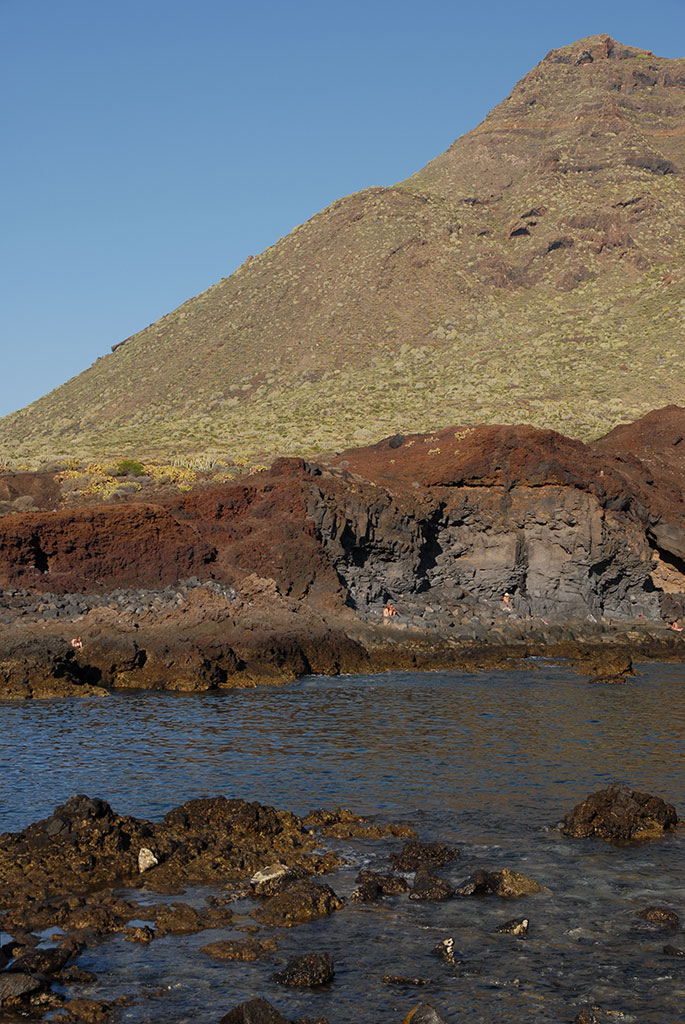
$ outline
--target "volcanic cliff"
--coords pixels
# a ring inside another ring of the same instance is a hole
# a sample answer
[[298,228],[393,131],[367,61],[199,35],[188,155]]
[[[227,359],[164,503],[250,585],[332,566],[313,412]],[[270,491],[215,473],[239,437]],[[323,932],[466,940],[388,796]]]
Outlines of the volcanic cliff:
[[[376,602],[457,587],[478,600],[496,600],[505,590],[516,594],[530,613],[559,617],[610,616],[659,618],[664,595],[682,592],[685,569],[684,493],[685,409],[671,406],[615,431],[591,445],[530,426],[451,427],[426,435],[399,435],[318,463],[295,459],[278,459],[271,469],[239,481],[153,502],[143,499],[4,516],[0,521],[0,586],[59,592],[104,590],[124,586],[163,586],[193,575],[238,586],[249,573],[272,579],[284,595],[365,610]],[[55,497],[43,480],[48,504]]]

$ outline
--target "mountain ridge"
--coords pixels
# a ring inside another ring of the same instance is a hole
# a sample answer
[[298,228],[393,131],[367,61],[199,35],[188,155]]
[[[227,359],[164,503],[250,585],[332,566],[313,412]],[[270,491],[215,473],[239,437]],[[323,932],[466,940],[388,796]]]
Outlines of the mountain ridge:
[[31,405],[0,421],[0,456],[6,460],[129,454],[264,458],[339,449],[369,442],[394,431],[426,431],[450,422],[522,421],[590,439],[667,402],[685,403],[685,378],[677,342],[685,317],[684,233],[685,223],[685,60],[670,60],[595,35],[549,53],[484,120],[413,176],[388,188],[371,188],[337,200],[227,277],[125,341],[87,370]]

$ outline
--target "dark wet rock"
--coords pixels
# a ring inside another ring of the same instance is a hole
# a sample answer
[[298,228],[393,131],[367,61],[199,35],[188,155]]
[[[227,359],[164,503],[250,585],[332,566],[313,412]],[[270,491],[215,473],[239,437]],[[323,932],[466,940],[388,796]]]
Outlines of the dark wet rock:
[[304,1016],[299,1016],[294,1019],[293,1024],[329,1024],[328,1018],[322,1016],[316,1018]]
[[[312,853],[314,842],[296,815],[254,803],[220,797],[191,801],[171,811],[160,824],[116,814],[106,802],[80,795],[57,808],[51,817],[27,827],[22,832],[0,836],[0,874],[5,884],[5,893],[0,894],[0,909],[25,897],[42,899],[81,894],[117,887],[148,887],[165,892],[180,892],[192,884],[226,884],[273,862],[287,863],[298,878],[333,869],[339,861],[334,853]],[[101,920],[88,920],[88,914],[101,919],[106,913],[102,908],[79,911],[80,921],[56,922],[66,928],[102,930],[105,925]],[[160,863],[141,873],[139,862],[141,850],[151,849]]]
[[155,932],[148,925],[142,926],[135,926],[127,928],[124,933],[124,937],[126,941],[148,944],[155,938]]
[[76,965],[69,965],[60,972],[57,976],[60,982],[65,985],[76,984],[89,984],[96,981],[96,975],[89,971]]
[[429,985],[430,980],[418,977],[411,977],[399,975],[383,975],[382,980],[383,984],[401,987],[419,987]]
[[455,954],[455,947],[454,938],[448,937],[437,944],[431,952],[446,964],[453,965],[457,962],[457,958]]
[[454,889],[447,881],[437,876],[427,866],[422,866],[416,871],[413,888],[408,897],[412,900],[441,901],[451,898],[454,894]]
[[638,913],[638,917],[643,919],[652,924],[664,929],[673,930],[678,930],[680,927],[680,921],[678,915],[673,911],[667,908],[655,906],[646,908]]
[[562,834],[575,838],[595,837],[613,843],[652,840],[676,828],[678,820],[675,808],[658,797],[634,791],[627,786],[611,785],[605,789],[590,795],[565,816],[562,825]]
[[587,660],[575,665],[590,676],[590,683],[622,684],[627,682],[628,678],[635,675],[630,654],[623,650],[602,650]]
[[281,891],[298,878],[293,868],[281,863],[274,863],[259,870],[250,880],[250,884],[253,894],[260,897],[270,897]]
[[345,901],[337,896],[329,885],[315,883],[310,880],[303,880],[294,883],[282,892],[269,899],[264,906],[253,911],[251,916],[255,917],[261,924],[289,927],[297,925],[329,915],[344,906]]
[[169,906],[161,905],[152,909],[155,921],[155,930],[157,935],[162,936],[170,934],[193,934],[203,929],[204,925],[201,914],[194,908],[185,903],[177,902]]
[[534,880],[520,873],[506,869],[490,872],[479,869],[456,888],[455,895],[463,897],[486,895],[492,894],[507,898],[516,898],[539,892],[544,888]]
[[381,838],[387,836],[407,837],[416,835],[409,825],[392,823],[372,823],[369,818],[355,814],[347,808],[339,808],[333,812],[322,809],[311,810],[304,820],[304,824],[311,828],[315,828],[324,835],[335,838]]
[[573,1024],[597,1024],[597,1018],[590,1010],[582,1009],[574,1019]]
[[80,946],[68,946],[43,949],[35,949],[24,952],[12,963],[12,970],[29,973],[52,975],[62,970],[73,956],[80,951]]
[[272,976],[274,981],[284,986],[303,987],[313,987],[329,983],[333,980],[335,974],[333,960],[327,952],[319,952],[294,957],[287,964],[285,968]]
[[232,1009],[220,1019],[219,1024],[290,1024],[273,1005],[263,998],[255,998],[240,1004]]
[[276,940],[270,937],[263,940],[248,939],[244,941],[236,940],[219,940],[200,947],[200,951],[218,960],[227,961],[233,961],[254,962],[277,949]]
[[436,842],[422,842],[414,840],[406,842],[399,853],[391,853],[390,858],[396,869],[402,871],[414,871],[421,866],[440,867],[458,858],[460,854],[458,850]]
[[445,1024],[444,1020],[434,1008],[430,1004],[424,1003],[420,1003],[411,1010],[403,1020],[402,1024]]
[[18,1006],[29,996],[45,987],[44,983],[39,979],[27,973],[21,972],[6,972],[0,973],[0,1006],[8,1008]]
[[670,944],[668,944],[663,947],[664,954],[675,957],[685,957],[685,950],[674,946]]
[[381,874],[367,870],[361,870],[355,879],[361,884],[350,896],[351,902],[368,903],[376,902],[381,896],[398,894],[409,890],[409,883],[402,877],[389,874]]
[[377,903],[382,894],[380,887],[374,879],[368,878],[363,881],[350,895],[350,901],[354,903],[364,903],[368,904]]
[[82,1022],[86,1024],[105,1024],[113,1019],[113,1006],[108,1003],[84,997],[76,997],[67,1004],[66,1020]]
[[518,936],[527,934],[529,923],[529,919],[525,918],[516,918],[508,921],[497,927],[496,932],[504,934],[510,934]]

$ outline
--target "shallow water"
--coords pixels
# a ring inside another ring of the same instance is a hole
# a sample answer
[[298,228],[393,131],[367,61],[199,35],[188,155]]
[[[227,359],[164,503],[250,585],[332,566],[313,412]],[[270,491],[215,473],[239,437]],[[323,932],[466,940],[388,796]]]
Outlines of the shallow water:
[[[217,963],[198,948],[232,930],[161,939],[144,948],[116,938],[83,954],[78,962],[98,972],[99,982],[82,993],[103,999],[130,992],[139,998],[120,1018],[138,1024],[151,1020],[212,1024],[241,999],[264,994],[288,1017],[325,1015],[336,1024],[355,1019],[397,1023],[419,999],[431,1001],[449,1022],[570,1022],[581,1007],[597,1006],[616,1020],[671,1024],[683,1018],[683,961],[663,955],[664,943],[685,947],[683,936],[654,930],[634,917],[637,909],[663,903],[685,917],[684,834],[642,847],[619,850],[594,841],[571,842],[549,828],[587,794],[616,780],[665,797],[685,815],[683,665],[643,666],[630,686],[591,686],[580,676],[542,661],[522,672],[409,674],[305,679],[289,687],[197,695],[145,694],[0,705],[0,831],[17,829],[47,814],[76,791],[106,798],[117,811],[156,818],[188,798],[223,793],[306,813],[311,807],[343,805],[384,820],[408,820],[424,838],[458,844],[463,856],[441,873],[457,884],[477,867],[517,869],[547,886],[543,893],[514,902],[491,898],[420,904],[398,895],[374,907],[351,905],[328,920],[278,933],[279,949],[272,959],[257,964]],[[322,990],[284,990],[269,977],[292,953],[328,949],[336,964],[336,982]],[[333,842],[349,856],[351,865],[327,880],[339,894],[349,896],[362,863],[387,870],[386,852],[402,845],[398,839],[379,842]],[[451,969],[430,954],[433,946],[453,935],[460,963]],[[494,933],[498,923],[525,915],[532,921],[525,939]],[[381,982],[384,974],[418,975],[431,983],[423,988],[391,988]],[[183,899],[202,900],[208,893],[194,890]],[[234,907],[248,913],[250,902]]]

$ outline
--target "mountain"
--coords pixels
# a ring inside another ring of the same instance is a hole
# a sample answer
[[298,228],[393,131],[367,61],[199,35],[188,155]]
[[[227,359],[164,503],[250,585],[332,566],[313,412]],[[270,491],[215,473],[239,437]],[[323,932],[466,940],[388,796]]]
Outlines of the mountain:
[[685,404],[682,334],[685,315],[685,61],[660,58],[601,35],[550,52],[479,125],[415,175],[390,188],[374,188],[340,199],[214,286],[123,342],[77,377],[0,423],[0,458],[29,461],[64,456],[226,457],[244,461],[360,445],[392,432],[429,431],[451,423],[524,422],[588,440],[665,403]]

